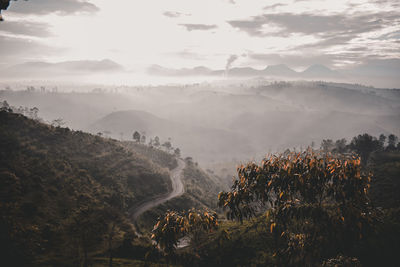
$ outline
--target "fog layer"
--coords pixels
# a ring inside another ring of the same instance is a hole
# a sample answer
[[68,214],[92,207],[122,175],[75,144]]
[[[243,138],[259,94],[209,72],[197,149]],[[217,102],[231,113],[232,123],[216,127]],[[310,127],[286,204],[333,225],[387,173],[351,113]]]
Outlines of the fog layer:
[[199,162],[206,163],[235,160],[247,160],[261,157],[268,152],[282,151],[287,148],[304,147],[314,144],[318,146],[322,139],[350,138],[364,132],[375,135],[382,133],[400,135],[400,89],[379,89],[357,85],[321,82],[279,82],[271,83],[261,80],[248,80],[225,83],[201,84],[147,87],[107,87],[94,89],[84,93],[70,92],[58,92],[44,88],[24,90],[3,90],[0,94],[0,98],[15,106],[39,107],[39,115],[48,122],[61,117],[68,127],[118,139],[131,140],[133,132],[137,131],[145,135],[148,142],[157,135],[162,142],[170,139],[174,147],[179,147],[183,155],[192,157]]

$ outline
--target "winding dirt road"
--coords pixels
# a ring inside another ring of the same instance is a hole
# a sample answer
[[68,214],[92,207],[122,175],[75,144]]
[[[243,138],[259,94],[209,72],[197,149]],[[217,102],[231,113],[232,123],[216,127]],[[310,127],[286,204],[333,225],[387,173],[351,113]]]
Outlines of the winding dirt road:
[[130,211],[130,218],[134,221],[142,214],[146,211],[163,203],[171,199],[179,196],[184,193],[184,187],[181,179],[183,170],[185,166],[184,160],[178,159],[178,166],[170,172],[170,176],[172,184],[172,190],[169,194],[161,196],[151,200],[145,202],[136,207]]

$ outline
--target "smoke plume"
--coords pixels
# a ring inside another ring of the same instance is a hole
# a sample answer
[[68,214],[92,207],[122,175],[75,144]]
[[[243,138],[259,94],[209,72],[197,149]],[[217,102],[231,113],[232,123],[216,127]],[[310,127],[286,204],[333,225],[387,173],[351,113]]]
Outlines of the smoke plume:
[[227,60],[226,66],[225,69],[225,74],[227,75],[229,70],[233,63],[235,61],[239,58],[238,57],[237,55],[231,55]]

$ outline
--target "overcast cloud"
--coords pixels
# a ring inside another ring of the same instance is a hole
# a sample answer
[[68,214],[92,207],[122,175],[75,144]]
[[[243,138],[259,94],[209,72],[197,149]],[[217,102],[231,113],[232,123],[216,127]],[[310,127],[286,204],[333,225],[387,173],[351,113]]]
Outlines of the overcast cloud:
[[25,1],[19,0],[21,1],[16,1],[10,4],[9,11],[17,13],[29,14],[42,15],[51,13],[56,12],[62,15],[66,15],[81,12],[86,12],[90,13],[98,11],[98,7],[94,4],[87,1],[75,0],[33,0]]
[[24,35],[29,36],[44,37],[48,37],[52,35],[49,30],[49,24],[40,22],[24,21],[5,21],[1,23],[0,27],[0,31],[4,33],[8,33],[16,35]]

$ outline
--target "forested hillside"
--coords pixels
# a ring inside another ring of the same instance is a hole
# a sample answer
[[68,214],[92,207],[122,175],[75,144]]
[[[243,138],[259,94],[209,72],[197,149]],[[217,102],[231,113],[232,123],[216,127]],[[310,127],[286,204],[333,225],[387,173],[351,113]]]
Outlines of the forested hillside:
[[0,125],[1,227],[1,247],[2,255],[18,266],[29,262],[61,260],[65,257],[75,259],[79,255],[90,254],[103,248],[102,240],[110,232],[108,225],[116,225],[116,237],[133,231],[125,215],[127,208],[139,201],[168,192],[170,185],[168,173],[149,159],[133,151],[127,151],[118,141],[107,139],[77,131],[71,131],[67,128],[54,127],[31,120],[21,115],[2,111],[0,115]]

